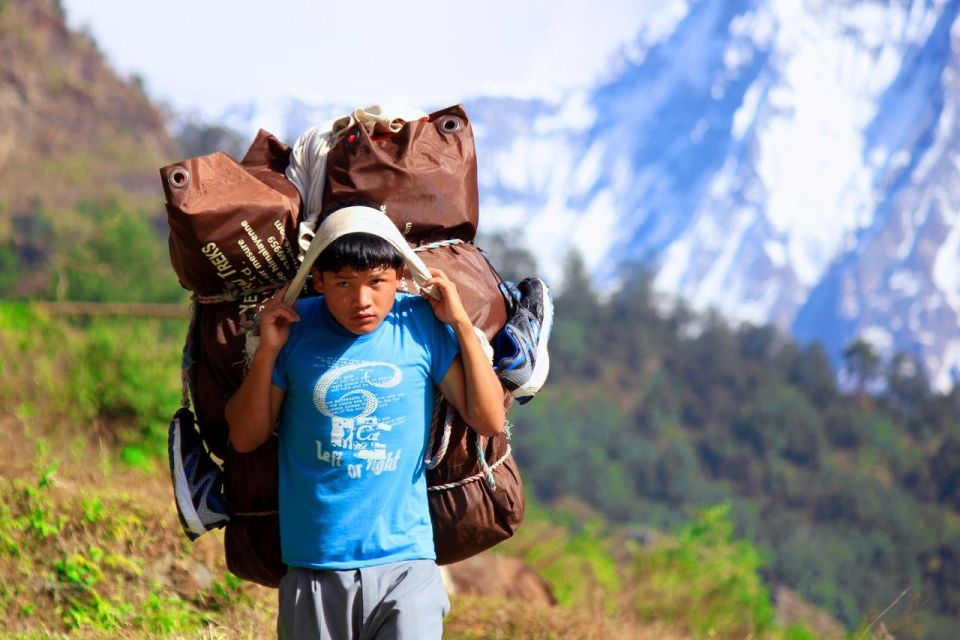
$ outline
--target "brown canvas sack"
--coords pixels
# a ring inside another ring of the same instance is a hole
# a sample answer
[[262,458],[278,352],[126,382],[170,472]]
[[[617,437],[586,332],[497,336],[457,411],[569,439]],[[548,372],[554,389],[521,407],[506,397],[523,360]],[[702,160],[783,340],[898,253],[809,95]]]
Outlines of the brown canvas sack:
[[198,429],[211,452],[221,459],[225,459],[229,433],[224,414],[226,404],[245,376],[245,338],[241,325],[239,306],[236,302],[220,302],[222,303],[196,305],[194,364],[191,370],[191,390]]
[[[466,242],[456,242],[420,246],[414,250],[428,267],[441,269],[457,286],[458,292],[474,326],[483,331],[489,341],[505,325],[507,318],[506,306],[500,288],[502,280],[479,248]],[[405,272],[401,286],[404,290],[411,291],[417,290],[411,276]]]
[[[190,384],[200,431],[212,452],[223,460],[225,496],[232,510],[224,541],[228,567],[236,576],[275,588],[286,571],[281,559],[277,507],[277,443],[274,437],[251,454],[239,454],[230,448],[223,408],[242,381],[245,369],[245,317],[277,286],[292,278],[296,270],[294,240],[299,219],[299,194],[283,174],[289,160],[289,147],[262,130],[240,165],[222,153],[176,163],[160,170],[167,198],[171,259],[183,285],[198,294]],[[412,243],[431,242],[417,250],[427,265],[443,269],[456,284],[472,321],[490,339],[505,325],[507,314],[498,276],[477,247],[459,241],[473,239],[477,222],[476,160],[471,129],[461,106],[433,113],[428,120],[408,123],[394,136],[360,128],[331,151],[327,186],[326,202],[363,200],[386,203],[387,213]],[[429,500],[440,564],[469,557],[512,535],[524,515],[523,487],[505,435],[482,441],[459,417],[451,412],[449,444],[439,465],[428,472]],[[241,290],[250,294],[237,301]]]
[[241,384],[245,374],[245,339],[238,302],[222,302],[213,304],[198,304],[195,330],[200,339],[194,342],[194,364],[191,370],[191,390],[198,429],[211,452],[221,460],[224,476],[224,496],[231,512],[225,532],[224,545],[227,567],[238,577],[269,586],[276,586],[285,571],[280,557],[278,507],[278,475],[277,440],[274,436],[251,453],[238,453],[228,443],[229,432],[224,413],[226,403]]
[[328,154],[326,183],[323,200],[325,210],[339,202],[371,202],[382,205],[408,241],[414,244],[451,239],[473,240],[478,222],[478,195],[476,155],[472,130],[463,106],[453,106],[431,114],[428,119],[406,123],[397,133],[376,128],[371,133],[359,124],[341,135]]
[[225,557],[228,569],[239,577],[265,586],[277,587],[287,568],[282,562],[279,529],[278,502],[278,438],[273,436],[251,453],[238,453],[230,447],[223,466],[225,496],[231,507],[230,521],[226,526],[224,540]]
[[164,166],[160,171],[165,194],[170,233],[169,246],[172,265],[183,286],[201,296],[255,290],[284,283],[294,275],[298,265],[296,247],[289,241],[295,238],[300,216],[300,196],[295,186],[285,179],[284,171],[289,161],[289,147],[264,130],[260,130],[241,164],[222,151]]
[[289,161],[289,147],[262,129],[240,163],[222,152],[174,163],[160,169],[170,226],[170,260],[183,286],[195,292],[196,307],[190,338],[192,342],[189,382],[198,430],[213,455],[223,461],[225,499],[233,511],[225,533],[225,553],[229,567],[237,576],[274,587],[285,569],[280,562],[279,529],[277,514],[277,453],[275,437],[250,454],[239,454],[228,445],[228,430],[223,407],[242,382],[246,369],[245,328],[259,303],[293,276],[299,264],[293,241],[300,216],[300,195],[283,174]]
[[[457,562],[481,552],[512,536],[522,522],[525,506],[522,481],[505,432],[491,439],[483,438],[467,425],[460,415],[452,411],[449,444],[439,464],[427,472],[428,495],[438,564]],[[418,247],[416,251],[427,266],[442,269],[455,284],[472,323],[490,339],[504,326],[507,318],[506,304],[500,289],[502,280],[480,250],[472,244],[454,242]],[[443,424],[434,424],[432,458],[443,442]],[[445,404],[438,410],[439,422],[443,423],[448,409]],[[505,393],[505,408],[509,407],[513,397]],[[404,287],[413,288],[412,280],[405,276]],[[483,455],[478,454],[478,439]]]
[[[511,537],[522,522],[525,508],[523,485],[505,433],[486,440],[468,427],[459,415],[455,413],[450,438],[451,446],[440,464],[428,472],[428,497],[433,527],[437,563],[442,565],[460,561],[486,550]],[[480,460],[476,449],[478,439],[484,452],[484,461]],[[491,468],[492,485],[484,471],[484,462]]]
[[238,453],[228,443],[229,432],[224,411],[227,402],[240,385],[245,375],[245,335],[241,320],[240,305],[234,301],[196,305],[195,336],[190,381],[197,426],[201,435],[211,452],[221,460],[224,477],[224,497],[230,508],[230,520],[226,526],[224,544],[227,567],[238,577],[268,586],[276,586],[287,568],[281,562],[279,537],[277,440],[275,436],[250,453]]

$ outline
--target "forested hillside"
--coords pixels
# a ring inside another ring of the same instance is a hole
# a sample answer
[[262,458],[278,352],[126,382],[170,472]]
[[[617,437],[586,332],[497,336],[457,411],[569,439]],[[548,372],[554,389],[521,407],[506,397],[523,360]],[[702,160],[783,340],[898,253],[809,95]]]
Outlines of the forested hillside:
[[889,370],[880,370],[869,345],[857,342],[847,350],[849,373],[856,385],[849,393],[841,392],[819,345],[801,346],[769,327],[731,326],[718,316],[692,314],[681,301],[668,307],[652,292],[650,277],[641,271],[625,273],[623,289],[607,299],[598,298],[586,277],[579,259],[568,261],[565,285],[556,302],[557,319],[551,343],[551,381],[540,397],[513,413],[515,447],[529,488],[544,502],[574,496],[616,522],[635,525],[639,539],[649,527],[669,527],[688,519],[697,508],[721,501],[731,502],[738,530],[765,551],[767,583],[791,585],[849,625],[878,612],[908,590],[890,616],[901,637],[947,638],[957,629],[960,594],[960,387],[945,395],[931,393],[920,369],[908,354],[900,355]]
[[[162,194],[157,176],[157,167],[177,159],[179,145],[168,135],[161,111],[150,102],[136,81],[117,78],[90,36],[68,30],[61,9],[53,0],[4,0],[0,2],[0,154],[0,297],[97,298],[97,281],[123,277],[131,284],[131,295],[146,299],[171,299],[179,295],[174,278],[170,278],[174,288],[137,293],[132,285],[147,272],[163,272],[167,266],[162,247],[156,240],[162,237]],[[110,259],[95,267],[97,256],[110,252]],[[120,266],[116,272],[106,273],[107,264]]]
[[158,163],[171,160],[178,147],[167,133],[163,113],[149,100],[136,79],[122,79],[117,76],[89,35],[68,30],[59,3],[52,0],[4,0],[0,5],[0,123],[0,193],[9,212],[25,214],[34,200],[50,207],[67,206],[91,197],[116,196],[142,200],[155,198],[159,190],[155,180]]

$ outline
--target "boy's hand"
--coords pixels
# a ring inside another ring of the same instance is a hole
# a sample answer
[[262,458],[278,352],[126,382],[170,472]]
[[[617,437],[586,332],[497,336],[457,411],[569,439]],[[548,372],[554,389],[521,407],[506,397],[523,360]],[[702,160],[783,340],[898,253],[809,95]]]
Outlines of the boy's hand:
[[429,268],[433,277],[423,283],[423,287],[430,286],[434,287],[437,297],[424,296],[430,304],[437,319],[454,327],[462,326],[473,327],[469,317],[464,308],[455,283],[450,280],[442,270],[434,268]]
[[284,287],[265,302],[260,315],[260,336],[259,349],[265,349],[277,352],[283,347],[289,337],[291,323],[301,321],[295,310],[296,302],[292,306],[284,304],[282,300],[287,287]]

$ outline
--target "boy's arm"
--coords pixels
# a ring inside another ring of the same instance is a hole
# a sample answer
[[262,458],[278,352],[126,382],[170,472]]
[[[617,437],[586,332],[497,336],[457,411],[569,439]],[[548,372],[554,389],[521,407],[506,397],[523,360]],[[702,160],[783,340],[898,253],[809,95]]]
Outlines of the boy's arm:
[[273,431],[277,421],[284,396],[284,391],[272,383],[272,373],[278,354],[289,336],[290,324],[300,320],[293,308],[282,304],[276,295],[268,304],[261,316],[260,329],[260,342],[248,372],[241,385],[225,406],[225,414],[229,428],[229,439],[234,449],[241,453],[252,451],[268,439]]
[[424,286],[435,285],[440,299],[427,298],[439,320],[452,326],[460,347],[460,355],[456,357],[439,385],[440,391],[472,428],[481,435],[492,437],[504,429],[505,414],[503,403],[503,389],[482,347],[459,297],[455,284],[440,269],[430,269],[434,277],[425,282]]

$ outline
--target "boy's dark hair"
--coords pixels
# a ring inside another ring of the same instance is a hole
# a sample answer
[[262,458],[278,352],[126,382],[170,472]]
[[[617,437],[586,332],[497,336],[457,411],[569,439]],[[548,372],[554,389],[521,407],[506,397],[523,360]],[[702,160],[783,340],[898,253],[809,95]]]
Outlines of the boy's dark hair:
[[321,272],[336,272],[347,267],[359,271],[384,267],[398,269],[403,265],[403,257],[389,242],[378,236],[366,233],[350,233],[336,239],[320,253],[312,267]]

